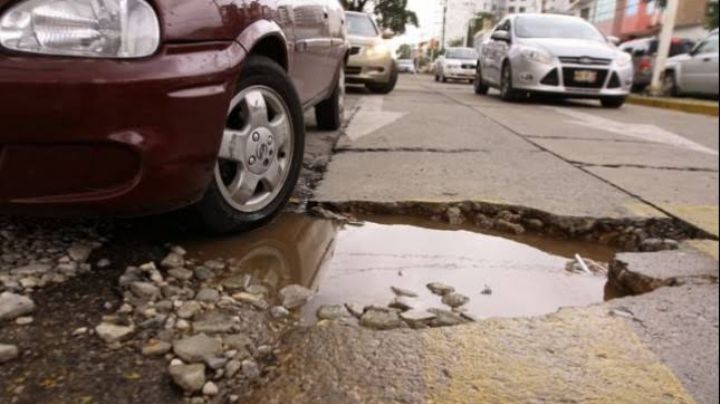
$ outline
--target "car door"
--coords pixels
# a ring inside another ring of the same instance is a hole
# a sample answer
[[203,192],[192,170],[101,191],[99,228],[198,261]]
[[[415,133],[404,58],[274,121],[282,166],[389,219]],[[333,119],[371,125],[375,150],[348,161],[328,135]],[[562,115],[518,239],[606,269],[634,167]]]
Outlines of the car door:
[[[485,70],[483,70],[483,74],[487,81],[496,84],[500,84],[502,63],[509,50],[509,43],[502,40],[491,39],[489,43],[491,51],[487,58]],[[509,18],[507,18],[498,25],[494,31],[506,31],[510,36],[512,26]],[[485,71],[487,71],[487,76],[485,76]]]
[[331,40],[331,47],[328,56],[328,68],[333,75],[333,77],[343,61],[347,49],[345,13],[338,0],[326,0],[328,13],[328,19],[329,33]]
[[691,54],[690,58],[682,62],[681,70],[680,85],[683,91],[693,93],[714,94],[718,94],[718,52],[719,48],[718,35],[716,32],[699,44]]
[[332,48],[332,39],[330,35],[328,0],[293,0],[293,14],[295,39],[294,54],[294,61],[290,73],[300,96],[303,106],[307,106],[324,93],[330,80],[328,75],[332,75],[329,60],[330,53]]

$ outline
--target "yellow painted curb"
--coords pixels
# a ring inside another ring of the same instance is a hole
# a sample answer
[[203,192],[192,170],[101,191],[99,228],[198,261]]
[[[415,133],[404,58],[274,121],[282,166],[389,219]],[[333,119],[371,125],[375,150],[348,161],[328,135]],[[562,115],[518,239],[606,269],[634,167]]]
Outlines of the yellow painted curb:
[[709,101],[693,100],[673,98],[653,97],[634,95],[630,95],[627,100],[628,103],[666,109],[698,114],[713,116],[718,116],[720,108],[717,102]]

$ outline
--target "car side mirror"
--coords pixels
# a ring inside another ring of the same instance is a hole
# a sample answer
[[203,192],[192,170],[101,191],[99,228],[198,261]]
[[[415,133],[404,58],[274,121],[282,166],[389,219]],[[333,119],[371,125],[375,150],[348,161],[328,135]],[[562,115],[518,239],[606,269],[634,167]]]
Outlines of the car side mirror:
[[508,31],[500,30],[493,32],[491,36],[491,39],[497,41],[510,42],[510,36]]
[[640,49],[632,52],[632,56],[635,57],[643,57],[645,54],[644,50]]
[[394,38],[395,34],[392,30],[387,29],[382,32],[382,38],[386,40],[388,40]]
[[616,46],[620,44],[620,40],[618,37],[612,36],[607,36],[606,38],[608,42]]

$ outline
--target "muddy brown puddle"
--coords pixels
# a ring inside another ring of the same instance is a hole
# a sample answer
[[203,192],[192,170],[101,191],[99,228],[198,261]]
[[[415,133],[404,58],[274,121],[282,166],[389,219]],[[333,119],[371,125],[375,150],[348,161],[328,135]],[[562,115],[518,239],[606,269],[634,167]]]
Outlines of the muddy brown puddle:
[[[562,307],[591,305],[612,297],[612,290],[606,286],[606,276],[567,272],[565,264],[576,254],[603,262],[609,261],[614,253],[611,248],[590,243],[556,240],[538,236],[513,236],[481,233],[427,221],[393,217],[368,217],[359,225],[339,225],[335,222],[296,214],[285,214],[263,228],[237,236],[211,239],[181,240],[191,257],[201,260],[220,258],[232,260],[232,271],[224,276],[228,278],[248,273],[268,286],[277,289],[289,284],[298,283],[315,290],[317,294],[303,310],[303,320],[313,322],[315,312],[320,305],[351,302],[366,305],[387,305],[394,297],[391,286],[409,289],[419,294],[418,299],[409,299],[417,309],[443,307],[438,296],[431,294],[424,285],[430,282],[442,282],[455,287],[457,291],[471,298],[465,308],[478,318],[529,316],[551,313]],[[491,294],[481,293],[489,287]]]

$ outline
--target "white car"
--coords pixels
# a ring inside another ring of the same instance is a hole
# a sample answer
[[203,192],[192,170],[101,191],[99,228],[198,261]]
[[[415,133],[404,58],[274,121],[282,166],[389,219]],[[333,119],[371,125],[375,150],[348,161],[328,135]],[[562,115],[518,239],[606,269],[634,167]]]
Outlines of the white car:
[[696,94],[718,96],[719,76],[718,72],[719,42],[718,30],[716,29],[705,39],[693,48],[690,53],[679,55],[668,59],[663,78],[663,92],[667,95]]
[[447,82],[449,79],[469,81],[471,84],[474,79],[478,56],[477,51],[471,48],[447,48],[445,54],[440,56],[436,61],[435,68],[435,81]]
[[633,68],[631,56],[619,50],[592,25],[578,17],[544,14],[520,14],[507,17],[494,28],[489,43],[483,45],[475,83],[475,93],[486,94],[491,86],[499,89],[503,100],[510,101],[528,94],[541,94],[569,98],[598,98],[604,107],[617,108],[623,105],[629,93],[633,80]]

